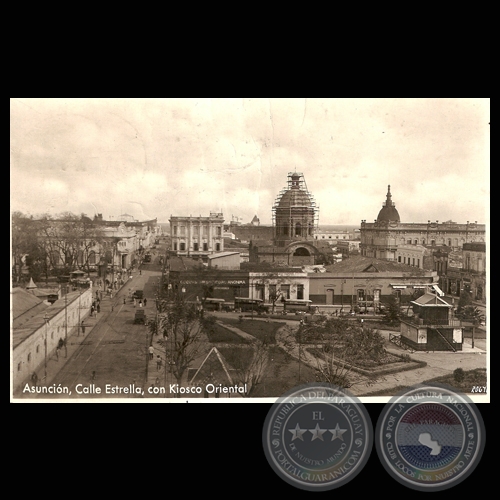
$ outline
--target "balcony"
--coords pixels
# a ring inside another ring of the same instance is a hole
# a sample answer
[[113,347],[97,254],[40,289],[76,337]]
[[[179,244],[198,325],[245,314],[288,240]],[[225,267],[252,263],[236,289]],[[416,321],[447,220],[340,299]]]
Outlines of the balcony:
[[463,326],[462,322],[457,319],[447,319],[443,320],[431,319],[424,319],[417,316],[410,316],[402,315],[400,320],[412,325],[419,326],[424,326],[433,328],[436,327],[459,327]]

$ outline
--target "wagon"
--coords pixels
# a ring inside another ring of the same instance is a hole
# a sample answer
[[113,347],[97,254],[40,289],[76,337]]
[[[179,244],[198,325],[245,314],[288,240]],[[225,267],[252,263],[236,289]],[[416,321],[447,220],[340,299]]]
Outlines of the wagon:
[[147,324],[147,318],[144,310],[143,309],[139,309],[135,311],[134,323],[139,324]]

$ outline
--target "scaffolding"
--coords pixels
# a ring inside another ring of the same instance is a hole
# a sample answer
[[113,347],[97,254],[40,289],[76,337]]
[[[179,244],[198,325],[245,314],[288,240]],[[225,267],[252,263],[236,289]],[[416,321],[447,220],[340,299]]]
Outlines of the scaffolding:
[[[283,240],[304,239],[314,239],[314,233],[318,230],[319,220],[319,208],[313,196],[308,190],[303,173],[297,172],[289,172],[287,178],[287,187],[282,189],[279,193],[272,208],[272,223],[274,230],[274,238]],[[285,194],[295,190],[304,193],[305,196],[297,196],[286,205],[285,203],[281,206]],[[300,227],[300,234],[297,234],[299,230]]]

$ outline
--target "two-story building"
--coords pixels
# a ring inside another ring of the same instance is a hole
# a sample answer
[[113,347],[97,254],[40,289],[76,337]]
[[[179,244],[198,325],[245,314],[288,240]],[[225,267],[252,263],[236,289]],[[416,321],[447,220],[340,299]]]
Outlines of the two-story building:
[[200,217],[171,216],[169,220],[170,224],[171,244],[171,249],[176,255],[181,256],[200,257],[204,258],[216,252],[220,252],[224,251],[224,218],[222,213],[211,212],[208,217]]

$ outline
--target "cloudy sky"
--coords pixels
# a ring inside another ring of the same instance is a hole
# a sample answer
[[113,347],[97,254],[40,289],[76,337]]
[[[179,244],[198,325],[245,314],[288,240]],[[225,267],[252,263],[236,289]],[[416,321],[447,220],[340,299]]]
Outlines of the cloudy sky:
[[159,222],[168,222],[170,215],[208,215],[210,211],[222,211],[227,221],[236,215],[247,223],[257,214],[263,224],[271,223],[272,206],[280,190],[285,187],[288,172],[301,172],[320,209],[319,224],[354,224],[375,219],[385,199],[388,183],[402,222],[424,222],[428,220],[485,221],[489,210],[489,137],[490,99],[115,99],[37,99],[11,98],[11,209],[34,215],[67,211],[107,217],[128,213],[139,219],[157,218]]

